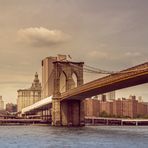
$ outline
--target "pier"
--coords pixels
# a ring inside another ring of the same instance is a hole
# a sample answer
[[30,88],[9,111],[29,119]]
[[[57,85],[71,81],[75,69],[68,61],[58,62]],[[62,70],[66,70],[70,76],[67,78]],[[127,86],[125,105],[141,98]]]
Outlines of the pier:
[[85,117],[85,124],[88,125],[94,125],[92,126],[96,125],[100,125],[115,126],[148,126],[148,119],[132,119],[116,118],[111,118],[95,117]]

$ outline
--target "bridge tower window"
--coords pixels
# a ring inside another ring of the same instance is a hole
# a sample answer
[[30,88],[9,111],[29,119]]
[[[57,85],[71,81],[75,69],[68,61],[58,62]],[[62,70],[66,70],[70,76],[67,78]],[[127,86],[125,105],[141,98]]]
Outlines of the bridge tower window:
[[72,80],[71,89],[72,89],[78,86],[77,80],[78,81],[77,75],[73,72],[72,76]]
[[63,71],[60,76],[60,93],[62,93],[66,91],[66,84],[67,78],[65,73]]

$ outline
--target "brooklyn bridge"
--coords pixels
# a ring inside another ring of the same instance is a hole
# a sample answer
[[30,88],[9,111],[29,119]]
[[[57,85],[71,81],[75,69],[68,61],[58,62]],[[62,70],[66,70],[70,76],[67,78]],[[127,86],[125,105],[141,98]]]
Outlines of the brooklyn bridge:
[[[40,112],[50,113],[52,120],[52,126],[85,126],[84,111],[84,99],[97,95],[105,93],[112,91],[121,89],[146,83],[148,82],[148,62],[120,71],[112,72],[102,70],[94,69],[89,69],[88,66],[85,66],[84,62],[76,62],[70,61],[65,58],[47,57],[42,62],[42,100],[37,102],[30,106],[23,108],[21,112],[22,116],[33,115],[37,114]],[[107,76],[97,79],[88,83],[84,83],[83,75],[85,71],[101,73],[107,74]]]

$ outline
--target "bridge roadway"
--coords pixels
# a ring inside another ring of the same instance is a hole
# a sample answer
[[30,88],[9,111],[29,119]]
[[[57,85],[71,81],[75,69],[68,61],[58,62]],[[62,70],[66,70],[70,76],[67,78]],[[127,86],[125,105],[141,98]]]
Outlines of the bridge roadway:
[[24,114],[28,112],[34,112],[32,111],[36,112],[35,111],[47,109],[52,107],[52,96],[50,96],[48,97],[43,99],[33,104],[22,109],[21,113]]
[[75,100],[79,100],[87,98],[100,94],[116,90],[120,89],[137,85],[141,84],[146,83],[148,82],[148,62],[145,63],[131,68],[130,68],[108,76],[101,78],[98,79],[85,84],[77,87],[73,89],[67,91],[61,94],[61,101],[67,100],[71,100],[71,99]]

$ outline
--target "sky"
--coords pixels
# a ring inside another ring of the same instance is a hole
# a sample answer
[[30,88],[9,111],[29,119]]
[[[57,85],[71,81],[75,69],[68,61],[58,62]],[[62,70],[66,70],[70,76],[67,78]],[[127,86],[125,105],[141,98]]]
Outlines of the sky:
[[[94,67],[111,71],[117,71],[143,63],[148,61],[148,16],[147,18],[148,10],[147,8],[148,4],[148,0],[0,0],[0,77],[0,95],[2,95],[5,102],[16,102],[17,94],[17,90],[20,89],[29,88],[33,80],[35,72],[39,72],[39,77],[41,82],[41,60],[49,56],[55,56],[58,54],[63,54],[70,55],[74,61],[84,61],[86,65],[90,65]],[[148,84],[117,91],[117,97],[127,97],[132,94],[133,95],[142,96],[145,101],[148,101]],[[85,81],[90,81],[99,77],[99,75],[91,75],[85,74]]]

